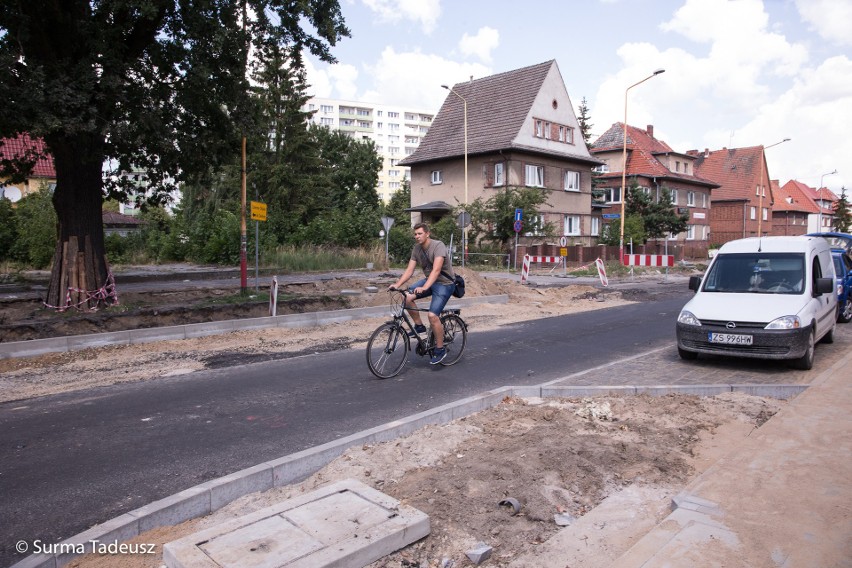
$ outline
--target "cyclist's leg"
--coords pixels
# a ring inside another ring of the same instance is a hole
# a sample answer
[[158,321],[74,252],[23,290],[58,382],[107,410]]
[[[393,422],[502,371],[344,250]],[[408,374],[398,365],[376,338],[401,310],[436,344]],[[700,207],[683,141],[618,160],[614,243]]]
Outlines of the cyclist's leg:
[[437,348],[443,348],[444,340],[443,326],[440,319],[440,315],[449,300],[455,285],[447,285],[435,283],[431,288],[432,296],[430,307],[428,313],[430,323],[435,339],[435,344]]
[[[422,319],[415,302],[415,298],[414,289],[421,286],[426,283],[426,278],[419,280],[409,287],[408,292],[406,295],[406,308],[415,325],[419,326],[423,325]],[[427,297],[431,295],[431,291],[427,290],[421,297]]]

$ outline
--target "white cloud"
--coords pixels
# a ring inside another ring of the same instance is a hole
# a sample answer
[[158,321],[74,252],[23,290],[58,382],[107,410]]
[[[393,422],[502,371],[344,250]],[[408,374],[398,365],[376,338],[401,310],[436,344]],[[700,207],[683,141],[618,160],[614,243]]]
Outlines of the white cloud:
[[489,27],[481,27],[475,36],[471,36],[465,33],[459,43],[459,50],[466,56],[474,55],[482,61],[486,63],[491,63],[492,59],[491,52],[499,46],[499,31]]
[[364,4],[378,16],[378,21],[382,23],[396,23],[402,20],[418,21],[425,35],[430,35],[434,29],[441,14],[440,0],[363,0]]
[[852,34],[850,34],[850,22],[852,22],[852,0],[796,0],[796,5],[803,20],[811,25],[811,29],[825,39],[839,45],[852,46]]
[[328,65],[320,62],[320,69],[311,57],[305,56],[306,79],[309,86],[308,93],[313,96],[339,98],[353,101],[357,96],[357,89],[358,71],[353,65],[341,64]]
[[491,69],[481,64],[449,61],[437,55],[417,52],[406,52],[398,53],[391,47],[386,47],[375,64],[367,66],[366,71],[372,82],[370,89],[360,98],[366,101],[404,106],[437,111],[448,92],[441,88],[442,84],[452,84],[467,80],[472,75],[475,79],[492,74]]

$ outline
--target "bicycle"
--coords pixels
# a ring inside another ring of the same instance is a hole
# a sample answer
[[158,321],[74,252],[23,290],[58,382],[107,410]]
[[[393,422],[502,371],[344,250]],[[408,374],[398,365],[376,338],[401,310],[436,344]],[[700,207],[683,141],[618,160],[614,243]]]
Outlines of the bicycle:
[[[369,370],[377,377],[383,379],[390,378],[399,374],[407,363],[412,339],[416,340],[415,352],[420,356],[428,355],[431,357],[436,347],[431,325],[427,325],[427,331],[422,334],[417,332],[413,323],[406,311],[405,304],[406,291],[392,288],[389,292],[393,320],[384,323],[373,332],[368,341],[366,355]],[[444,333],[444,346],[447,350],[447,356],[440,364],[448,367],[458,362],[466,346],[467,332],[467,325],[460,315],[461,310],[457,308],[443,310],[440,315]],[[428,309],[415,307],[415,311],[428,312]]]

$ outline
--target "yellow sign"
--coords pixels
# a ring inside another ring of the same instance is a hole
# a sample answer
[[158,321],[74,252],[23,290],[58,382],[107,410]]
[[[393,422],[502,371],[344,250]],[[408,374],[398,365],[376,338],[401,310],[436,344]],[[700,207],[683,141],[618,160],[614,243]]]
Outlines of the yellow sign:
[[563,248],[565,247],[561,248],[560,249],[560,256],[565,257],[567,257],[567,248]]
[[267,221],[267,205],[263,203],[252,201],[250,202],[251,216],[251,220],[262,221]]

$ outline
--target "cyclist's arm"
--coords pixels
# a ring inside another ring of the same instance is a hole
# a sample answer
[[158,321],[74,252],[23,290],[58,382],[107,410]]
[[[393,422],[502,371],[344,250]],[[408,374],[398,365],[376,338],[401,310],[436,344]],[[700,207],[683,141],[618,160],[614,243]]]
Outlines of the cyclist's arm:
[[414,259],[410,259],[409,263],[405,271],[398,281],[397,281],[388,288],[394,288],[401,289],[402,286],[407,283],[413,274],[417,267],[417,263]]

